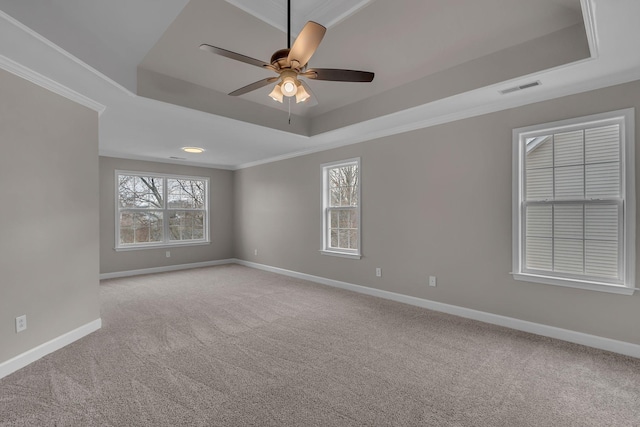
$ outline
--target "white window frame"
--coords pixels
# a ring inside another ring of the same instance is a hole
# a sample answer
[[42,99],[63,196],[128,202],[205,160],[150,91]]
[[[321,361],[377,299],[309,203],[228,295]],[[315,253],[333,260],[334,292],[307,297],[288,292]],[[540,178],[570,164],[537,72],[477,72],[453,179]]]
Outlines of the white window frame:
[[[322,164],[321,166],[323,185],[322,220],[322,245],[321,254],[354,259],[361,259],[362,255],[361,245],[362,239],[362,225],[361,206],[362,202],[361,197],[361,159],[358,157],[329,163]],[[358,182],[357,190],[358,204],[356,208],[358,217],[358,249],[338,249],[330,247],[330,231],[329,226],[330,222],[329,217],[330,213],[330,209],[336,209],[330,207],[329,177],[328,170],[340,167],[354,165],[355,163],[358,167],[357,183]]]
[[[635,133],[634,124],[635,112],[634,108],[625,109],[555,122],[513,129],[513,147],[512,250],[512,276],[518,280],[627,295],[632,295],[636,289],[635,284],[635,232],[636,226],[635,203]],[[588,277],[559,277],[553,274],[540,274],[527,272],[524,267],[524,218],[523,199],[525,184],[524,162],[526,151],[526,139],[552,133],[567,132],[616,123],[621,125],[621,197],[619,201],[623,208],[619,224],[622,236],[620,244],[621,278],[621,283],[615,283]]]
[[[167,174],[152,172],[131,171],[125,170],[115,170],[114,176],[115,180],[115,200],[115,251],[125,251],[174,247],[206,245],[210,244],[210,228],[209,224],[210,212],[210,180],[208,177]],[[124,245],[120,245],[120,211],[130,211],[133,209],[127,208],[121,209],[119,205],[119,175],[150,177],[163,179],[163,199],[165,203],[162,209],[157,209],[163,211],[163,230],[164,242],[158,242],[140,243]],[[170,232],[169,227],[168,215],[170,211],[176,209],[169,209],[166,204],[168,187],[167,189],[167,179],[180,179],[205,181],[205,205],[204,238],[182,241],[171,241],[168,238]]]

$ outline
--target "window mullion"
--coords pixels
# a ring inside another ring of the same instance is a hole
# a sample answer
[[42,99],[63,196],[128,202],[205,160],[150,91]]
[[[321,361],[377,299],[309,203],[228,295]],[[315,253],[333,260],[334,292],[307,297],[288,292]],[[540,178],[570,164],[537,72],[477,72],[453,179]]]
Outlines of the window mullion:
[[[586,274],[587,268],[586,251],[587,253],[586,236],[586,202],[582,202],[582,222],[583,226],[582,230],[583,264],[583,274],[587,275]],[[586,200],[587,193],[586,166],[587,161],[586,156],[586,135],[585,130],[582,130],[582,140],[583,170],[583,199]]]
[[169,227],[168,222],[169,219],[167,206],[168,206],[167,200],[168,192],[168,181],[167,177],[163,177],[163,240],[164,244],[169,243],[168,235]]
[[556,211],[555,207],[556,191],[556,178],[555,155],[555,135],[552,135],[551,139],[552,147],[552,198],[553,202],[551,204],[551,268],[551,272],[555,271],[555,259],[556,261],[555,252],[556,243],[555,240],[555,221]]

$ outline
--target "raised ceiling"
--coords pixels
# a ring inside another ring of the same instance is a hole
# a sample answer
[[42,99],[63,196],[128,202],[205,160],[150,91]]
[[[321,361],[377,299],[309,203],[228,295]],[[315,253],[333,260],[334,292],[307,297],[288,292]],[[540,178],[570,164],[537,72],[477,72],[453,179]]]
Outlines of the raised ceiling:
[[[385,1],[379,0],[372,2],[328,30],[323,41],[310,62],[310,67],[355,69],[373,71],[376,75],[372,83],[353,83],[308,81],[319,103],[311,107],[293,103],[291,109],[294,115],[312,118],[481,57],[575,27],[574,33],[566,32],[557,38],[572,37],[571,44],[556,62],[565,63],[588,57],[588,50],[579,0],[435,0],[425,1],[405,0]],[[198,50],[200,43],[206,43],[268,62],[275,50],[286,48],[286,33],[230,4],[225,0],[191,0],[139,65],[139,94],[161,100],[180,103],[174,95],[182,89],[185,82],[226,94],[255,81],[272,76],[272,72]],[[290,106],[274,102],[269,96],[271,85],[245,95],[241,98],[258,104],[287,111]],[[214,111],[224,115],[219,101],[211,97]],[[252,121],[249,117],[236,116],[230,111],[229,116]],[[513,52],[512,62],[520,60],[518,52]],[[500,66],[513,66],[507,57]],[[558,40],[548,40],[549,48],[558,44]],[[319,7],[332,1],[314,1]],[[164,76],[176,79],[174,85]],[[263,5],[278,3],[267,0]],[[293,31],[300,31],[299,22]],[[225,106],[232,108],[232,99]],[[318,22],[326,26],[331,22]]]
[[[232,4],[242,0],[115,0],[111,2],[66,0],[0,0],[0,66],[101,111],[100,152],[105,155],[173,162],[172,157],[185,157],[184,163],[234,168],[365,140],[479,114],[640,78],[640,54],[634,45],[640,33],[633,17],[640,16],[640,2],[633,0],[559,0],[374,0],[366,4],[350,0],[348,11],[314,18],[331,27],[309,65],[318,67],[361,69],[377,73],[372,84],[309,81],[318,101],[316,106],[291,105],[292,121],[288,124],[286,106],[273,102],[267,97],[270,87],[237,98],[226,93],[270,75],[267,71],[199,50],[200,43],[207,43],[263,60],[286,45],[285,32],[271,24],[284,9],[272,0],[259,3],[279,10],[270,18],[259,12],[250,13]],[[500,90],[538,80],[542,86],[501,96]],[[310,11],[322,10],[336,1],[299,0]],[[208,149],[203,155],[186,155],[178,150],[184,145],[198,145]]]

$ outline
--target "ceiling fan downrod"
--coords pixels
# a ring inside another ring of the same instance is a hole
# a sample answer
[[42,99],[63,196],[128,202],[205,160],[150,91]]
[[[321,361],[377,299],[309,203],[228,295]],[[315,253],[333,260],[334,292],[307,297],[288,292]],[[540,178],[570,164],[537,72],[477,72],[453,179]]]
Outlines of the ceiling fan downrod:
[[290,49],[291,47],[291,4],[290,0],[287,0],[287,48]]

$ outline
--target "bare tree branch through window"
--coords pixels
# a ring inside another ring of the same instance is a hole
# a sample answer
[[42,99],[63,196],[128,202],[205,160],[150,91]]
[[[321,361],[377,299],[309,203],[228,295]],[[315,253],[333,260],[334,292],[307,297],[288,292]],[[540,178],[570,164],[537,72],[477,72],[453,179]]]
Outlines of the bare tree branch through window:
[[206,241],[207,205],[207,179],[181,178],[136,174],[119,174],[117,178],[118,185],[119,229],[119,246],[143,245],[190,241]]

